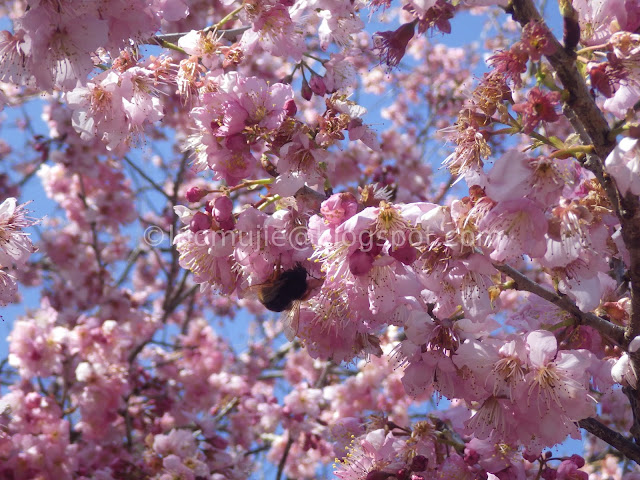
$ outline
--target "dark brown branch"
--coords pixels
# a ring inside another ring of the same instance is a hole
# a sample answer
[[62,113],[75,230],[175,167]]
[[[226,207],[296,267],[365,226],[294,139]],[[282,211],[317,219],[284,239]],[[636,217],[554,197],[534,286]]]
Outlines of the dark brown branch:
[[640,447],[632,441],[593,418],[589,418],[578,421],[578,426],[586,430],[590,433],[596,436],[615,448],[622,454],[628,458],[640,464]]
[[291,434],[289,431],[289,437],[286,444],[284,449],[283,454],[278,465],[277,473],[276,476],[276,480],[281,480],[284,469],[289,452],[295,440],[290,436]]
[[[591,95],[589,89],[575,64],[576,57],[574,52],[565,50],[558,40],[550,34],[550,40],[555,50],[553,54],[546,56],[566,91],[567,96],[564,100],[566,105],[575,113],[575,117],[571,119],[572,123],[579,122],[587,136],[581,135],[581,139],[584,144],[593,144],[597,154],[601,159],[605,158],[615,146],[615,141],[609,139],[609,125]],[[531,21],[544,21],[531,0],[512,0],[510,13],[523,27]],[[576,129],[580,135],[581,129]]]
[[581,311],[569,297],[561,295],[546,289],[542,286],[531,280],[523,274],[509,265],[503,264],[493,263],[493,266],[499,271],[512,278],[515,283],[517,289],[530,292],[546,300],[569,313],[577,320],[578,324],[590,326],[609,338],[621,346],[626,347],[625,330],[621,327],[614,324],[592,313]]

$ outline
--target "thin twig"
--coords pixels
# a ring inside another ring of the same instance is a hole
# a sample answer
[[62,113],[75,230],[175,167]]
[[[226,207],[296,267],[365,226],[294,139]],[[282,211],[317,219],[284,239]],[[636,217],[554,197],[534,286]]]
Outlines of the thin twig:
[[171,196],[165,192],[166,191],[151,178],[139,167],[126,156],[122,158],[141,176],[154,187],[154,189],[164,196],[166,199],[171,200]]
[[295,440],[291,436],[290,432],[288,430],[288,439],[284,449],[283,454],[278,465],[278,468],[276,476],[276,480],[281,480],[284,469],[285,463],[291,448]]

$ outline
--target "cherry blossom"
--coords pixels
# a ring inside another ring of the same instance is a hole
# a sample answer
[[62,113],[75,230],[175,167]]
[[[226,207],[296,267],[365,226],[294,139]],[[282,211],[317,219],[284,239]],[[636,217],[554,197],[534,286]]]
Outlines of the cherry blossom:
[[0,144],[0,313],[7,328],[6,359],[0,362],[0,477],[15,479],[158,479],[338,478],[347,480],[506,479],[633,479],[638,476],[638,333],[640,329],[640,187],[638,180],[640,17],[635,0],[559,1],[559,16],[532,1],[366,0],[171,0],[30,0],[1,3],[5,31],[0,34],[0,127],[5,134]]

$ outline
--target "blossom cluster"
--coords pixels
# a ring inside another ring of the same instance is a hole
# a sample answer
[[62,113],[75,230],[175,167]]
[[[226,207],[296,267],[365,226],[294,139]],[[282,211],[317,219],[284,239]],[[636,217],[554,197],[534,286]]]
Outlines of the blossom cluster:
[[[624,438],[640,430],[637,397],[640,336],[640,127],[638,122],[640,26],[637,0],[560,1],[564,37],[558,40],[531,0],[354,0],[134,0],[19,0],[0,5],[13,27],[0,35],[0,98],[8,116],[40,107],[42,124],[27,118],[0,124],[5,133],[15,126],[30,137],[23,152],[11,142],[0,144],[0,159],[12,168],[0,181],[0,304],[19,303],[18,284],[40,289],[41,299],[12,323],[6,362],[0,363],[0,477],[16,479],[245,479],[274,472],[276,478],[315,478],[332,463],[335,477],[344,480],[424,480],[431,478],[635,480],[639,469],[613,455],[611,445],[638,462],[637,443]],[[435,40],[435,34],[456,34],[456,19],[493,10],[485,44],[461,49]],[[36,224],[16,198],[37,180],[56,212],[41,220],[34,244],[28,230]],[[550,448],[582,435],[581,428],[590,432],[582,455],[552,455]],[[380,109],[385,126],[377,125],[364,93],[384,97],[390,87],[395,97]],[[173,240],[151,244],[139,237],[150,226]]]

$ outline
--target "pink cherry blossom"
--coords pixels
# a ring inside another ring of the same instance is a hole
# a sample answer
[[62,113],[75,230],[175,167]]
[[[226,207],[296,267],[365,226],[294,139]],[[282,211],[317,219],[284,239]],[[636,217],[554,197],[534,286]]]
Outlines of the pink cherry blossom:
[[640,149],[638,146],[638,140],[626,137],[620,140],[616,147],[607,158],[605,164],[609,173],[614,177],[618,188],[623,195],[629,192],[635,195],[640,194],[640,181],[639,177],[640,169]]

